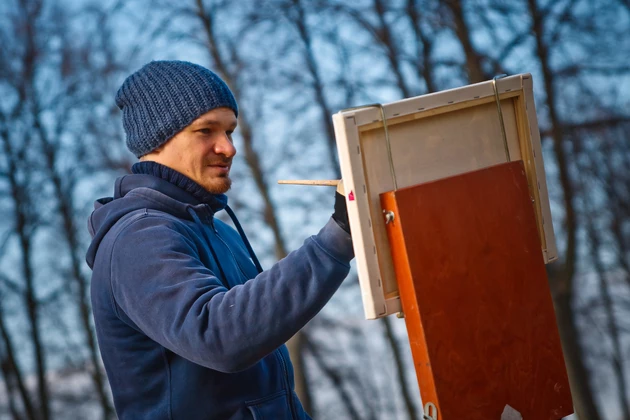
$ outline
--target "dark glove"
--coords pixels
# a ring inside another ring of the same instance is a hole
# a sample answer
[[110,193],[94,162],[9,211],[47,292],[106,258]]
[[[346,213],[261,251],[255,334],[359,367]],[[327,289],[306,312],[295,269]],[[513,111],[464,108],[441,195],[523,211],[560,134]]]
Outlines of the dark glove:
[[332,217],[341,228],[348,233],[350,233],[350,227],[345,196],[336,191],[334,208],[334,212]]

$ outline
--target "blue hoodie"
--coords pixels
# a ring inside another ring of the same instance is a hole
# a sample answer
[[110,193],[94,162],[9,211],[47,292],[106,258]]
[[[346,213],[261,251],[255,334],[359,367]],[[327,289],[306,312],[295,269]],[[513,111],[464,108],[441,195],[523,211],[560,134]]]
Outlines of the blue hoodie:
[[331,219],[318,234],[307,239],[301,247],[266,271],[258,273],[256,259],[244,236],[213,216],[227,207],[227,196],[208,193],[191,180],[167,167],[151,162],[134,164],[134,173],[116,180],[114,198],[98,199],[88,224],[93,239],[87,254],[87,261],[92,271],[91,297],[98,341],[119,419],[184,420],[207,419],[309,419],[295,394],[292,366],[284,343],[321,310],[347,275],[353,255],[351,237]]

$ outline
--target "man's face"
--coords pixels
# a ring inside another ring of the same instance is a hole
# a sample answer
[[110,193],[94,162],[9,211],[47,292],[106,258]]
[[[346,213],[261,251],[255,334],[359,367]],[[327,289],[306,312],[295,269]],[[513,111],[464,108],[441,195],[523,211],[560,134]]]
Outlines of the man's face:
[[218,194],[225,193],[230,189],[231,183],[229,176],[232,160],[237,151],[232,142],[232,134],[237,125],[237,120],[233,111],[229,108],[221,107],[212,110],[202,115],[156,150],[142,157],[141,160],[155,161],[171,168],[185,175],[195,181],[211,193]]

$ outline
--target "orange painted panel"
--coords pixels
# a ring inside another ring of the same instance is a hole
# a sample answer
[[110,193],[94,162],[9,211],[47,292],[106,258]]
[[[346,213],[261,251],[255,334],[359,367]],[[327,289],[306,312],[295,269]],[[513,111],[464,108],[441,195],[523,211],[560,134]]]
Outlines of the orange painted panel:
[[395,212],[395,219],[386,226],[423,402],[437,405],[439,420],[499,420],[507,403],[520,412],[524,420],[557,420],[573,412],[571,396],[531,199],[522,161],[516,161],[387,193],[381,194],[382,208]]

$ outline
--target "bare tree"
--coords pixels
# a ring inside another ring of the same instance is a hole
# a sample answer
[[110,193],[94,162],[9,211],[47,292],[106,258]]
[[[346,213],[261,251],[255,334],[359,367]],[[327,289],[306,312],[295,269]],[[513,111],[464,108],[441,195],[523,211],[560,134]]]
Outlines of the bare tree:
[[408,97],[412,96],[412,89],[409,85],[408,80],[403,71],[403,53],[399,47],[400,43],[396,38],[397,34],[392,23],[388,18],[389,14],[399,15],[401,11],[399,9],[391,10],[383,0],[374,0],[371,9],[366,10],[352,5],[341,3],[331,2],[325,6],[333,12],[342,13],[346,15],[361,28],[368,33],[371,40],[376,42],[377,46],[384,54],[394,79],[394,84],[401,93],[403,97]]
[[591,243],[591,256],[595,269],[595,274],[599,281],[600,290],[606,315],[606,321],[612,344],[612,353],[611,358],[613,366],[613,374],[617,383],[617,389],[620,409],[624,420],[630,420],[630,402],[628,399],[628,388],[625,376],[625,367],[624,358],[625,354],[622,350],[619,328],[615,318],[614,303],[608,282],[609,274],[602,263],[600,253],[603,251],[600,239],[598,235],[593,221],[594,217],[587,222],[588,237]]
[[[616,0],[505,1],[419,0],[342,2],[337,0],[275,0],[231,3],[224,0],[192,0],[184,5],[158,1],[147,15],[143,4],[119,0],[107,10],[88,0],[83,14],[62,4],[38,0],[13,0],[1,6],[0,59],[0,186],[9,218],[1,219],[0,263],[9,268],[0,278],[0,374],[8,393],[6,416],[28,419],[53,417],[49,401],[77,408],[83,396],[97,402],[102,417],[113,416],[89,316],[88,279],[81,260],[87,238],[82,227],[87,207],[80,193],[86,185],[99,185],[107,177],[130,170],[131,156],[123,150],[117,110],[111,97],[130,65],[156,53],[156,46],[147,41],[168,38],[171,44],[200,46],[214,69],[229,84],[241,105],[239,140],[257,205],[237,195],[230,200],[264,226],[275,260],[286,255],[293,227],[280,218],[276,200],[310,215],[326,207],[305,199],[274,197],[270,180],[277,169],[291,174],[338,167],[330,113],[359,103],[381,102],[460,83],[485,80],[497,73],[535,72],[540,124],[552,195],[563,259],[547,267],[578,413],[589,420],[600,418],[589,383],[600,367],[591,361],[601,356],[614,367],[614,374],[603,378],[615,387],[617,399],[627,419],[628,393],[624,372],[628,368],[626,304],[615,292],[630,287],[630,195],[627,94],[615,91],[612,79],[629,75],[627,25],[615,17],[630,13],[627,2]],[[366,339],[344,324],[345,309],[331,307],[289,345],[296,370],[297,390],[308,412],[315,413],[308,387],[319,392],[334,392],[335,407],[318,406],[317,416],[328,417],[333,413],[352,418],[380,418],[382,396],[394,388],[392,381],[405,388],[411,367],[390,319],[364,325],[379,334]],[[275,123],[263,120],[270,102],[281,108],[282,124],[305,136],[283,149],[268,134]],[[49,387],[51,375],[67,377],[84,372],[89,375],[92,387],[80,396]],[[139,30],[133,46],[112,42],[119,27],[106,24],[109,16],[126,9],[117,16]],[[603,353],[581,322],[595,314],[605,320],[605,335],[612,345]],[[392,360],[385,372],[360,368],[371,359],[363,350],[377,342]],[[417,417],[412,388],[402,389],[388,413]],[[583,294],[575,280],[597,275],[597,291],[585,305],[578,304]],[[344,286],[336,298],[357,309],[356,287]],[[63,286],[45,295],[37,285],[46,272]],[[50,324],[64,337],[71,329],[66,323],[79,326],[80,338],[59,339],[45,331]],[[61,246],[49,249],[41,245],[41,237],[58,240]],[[67,361],[64,373],[52,372],[58,357]],[[26,365],[33,367],[36,386],[25,380]],[[315,147],[320,155],[300,156],[304,147]],[[69,307],[69,315],[54,313],[60,302]],[[28,328],[21,335],[11,322],[17,319]],[[24,360],[23,348],[33,349],[32,362]],[[71,30],[81,20],[81,37]],[[337,351],[345,365],[329,357]],[[46,206],[39,203],[38,196],[46,196]],[[3,253],[5,243],[17,246]],[[19,300],[22,308],[11,308]]]
[[286,4],[278,4],[275,8],[283,11],[286,18],[296,30],[302,43],[304,59],[308,73],[312,81],[311,86],[320,115],[326,141],[328,153],[328,158],[332,168],[335,177],[340,178],[339,164],[338,159],[333,125],[331,117],[332,113],[332,108],[329,104],[324,91],[324,80],[318,66],[317,59],[313,46],[313,40],[314,36],[307,22],[306,16],[307,12],[303,0],[291,0]]
[[474,46],[471,37],[472,32],[467,21],[462,0],[445,0],[444,4],[451,12],[453,20],[453,28],[457,37],[460,42],[463,49],[466,61],[465,68],[468,74],[468,79],[470,83],[477,83],[491,78],[483,70],[481,57]]
[[427,93],[434,92],[438,90],[434,75],[434,70],[432,54],[435,44],[434,38],[425,28],[428,24],[428,17],[432,11],[424,4],[421,6],[417,0],[407,0],[405,8],[405,11],[410,21],[414,36],[415,48],[415,60],[412,61],[418,73],[418,76],[425,81]]
[[[626,377],[626,356],[627,352],[623,350],[622,333],[617,317],[621,310],[614,310],[621,305],[611,288],[612,279],[621,277],[627,287],[630,282],[627,269],[627,260],[629,256],[626,246],[628,239],[624,233],[623,224],[627,223],[629,207],[621,203],[629,198],[628,189],[630,183],[624,170],[619,170],[614,162],[612,151],[620,152],[623,146],[611,147],[617,143],[621,144],[623,140],[615,138],[614,130],[609,129],[582,129],[572,138],[576,153],[583,157],[576,163],[580,168],[579,190],[584,214],[582,218],[586,227],[590,257],[594,274],[598,281],[605,318],[606,328],[610,339],[612,350],[610,357],[617,390],[620,410],[624,420],[630,419],[630,399]],[[618,250],[616,262],[606,264],[602,256],[613,249]],[[586,191],[602,190],[603,202],[607,204],[603,208],[598,204],[602,199],[597,199]],[[585,149],[584,143],[593,145]]]
[[[1,138],[3,155],[7,164],[6,171],[3,171],[9,186],[9,196],[13,205],[13,230],[18,240],[20,252],[20,264],[21,274],[24,284],[21,295],[25,305],[27,318],[29,322],[31,343],[34,349],[36,373],[38,382],[39,411],[43,419],[48,419],[50,414],[48,385],[46,379],[46,367],[45,352],[40,328],[40,305],[35,293],[34,275],[32,254],[33,250],[33,236],[38,225],[38,221],[34,214],[33,204],[28,193],[32,186],[28,167],[33,163],[27,160],[28,146],[32,144],[27,134],[23,133],[18,137],[22,147],[16,147],[15,140],[8,129],[3,127]],[[7,120],[4,115],[1,122],[6,127]]]
[[325,360],[325,356],[319,346],[312,344],[307,335],[303,335],[301,339],[305,341],[304,348],[313,358],[317,365],[324,373],[326,377],[330,379],[334,388],[339,394],[344,406],[347,411],[347,418],[356,420],[360,420],[361,418],[359,411],[353,399],[345,387],[347,381],[341,373],[329,365]]
[[[0,367],[7,389],[7,396],[9,400],[10,411],[14,419],[19,419],[24,418],[31,420],[37,420],[36,412],[32,404],[30,395],[26,387],[22,372],[18,365],[15,354],[14,345],[6,326],[4,318],[3,308],[0,305],[0,335],[1,339],[0,352]],[[25,417],[21,415],[15,403],[14,392],[18,394],[20,403],[24,410]]]
[[576,258],[577,246],[576,242],[577,226],[575,207],[575,192],[573,183],[569,174],[569,156],[566,149],[560,118],[558,114],[557,105],[555,76],[550,63],[550,47],[545,40],[544,11],[539,8],[536,0],[527,0],[532,23],[532,30],[536,44],[536,55],[539,59],[542,72],[542,81],[545,88],[546,96],[545,102],[549,113],[549,122],[554,153],[558,169],[560,183],[563,195],[564,221],[564,231],[566,235],[566,244],[561,268],[551,272],[555,307],[572,389],[576,410],[580,417],[596,420],[600,418],[588,380],[589,375],[585,365],[582,346],[579,340],[579,334],[575,324],[572,303],[574,291],[573,282],[576,269]]
[[[85,364],[85,373],[90,377],[105,420],[114,415],[91,321],[87,276],[83,262],[84,242],[80,234],[84,224],[75,202],[78,182],[86,180],[92,169],[84,166],[87,146],[83,142],[88,130],[81,126],[92,118],[92,110],[97,104],[95,96],[86,88],[89,77],[102,78],[104,73],[92,65],[93,38],[73,37],[71,16],[77,17],[63,6],[49,2],[21,0],[6,6],[9,13],[3,19],[3,30],[0,35],[12,48],[2,48],[3,64],[0,68],[0,89],[7,100],[0,109],[0,153],[6,166],[2,171],[12,203],[14,219],[10,227],[20,246],[21,266],[20,280],[10,280],[8,272],[5,279],[15,284],[14,295],[23,296],[31,333],[31,343],[18,343],[21,347],[30,344],[33,348],[35,373],[38,381],[37,398],[30,398],[13,354],[9,329],[3,327],[7,383],[15,383],[28,418],[48,419],[52,417],[51,404],[61,390],[51,394],[47,378],[50,373],[46,355],[61,356],[70,349],[57,346],[51,338],[55,336],[41,325],[49,318],[43,312],[50,303],[63,302],[65,315],[60,317],[58,327],[62,328],[72,315],[77,314],[76,324],[83,337],[84,346],[73,352],[81,356],[84,350],[90,363]],[[38,259],[57,253],[60,261],[68,261],[68,268],[63,264],[43,269],[49,279],[58,274],[60,281],[67,289],[57,288],[45,296],[37,296]],[[34,239],[36,234],[42,236],[54,235],[61,238],[61,248],[39,248]],[[60,41],[56,45],[51,39]]]
[[[86,171],[81,171],[81,165],[76,165],[63,167],[60,161],[72,158],[79,162],[83,161],[81,147],[70,149],[65,147],[60,138],[65,134],[74,135],[67,128],[71,112],[84,104],[89,107],[91,98],[81,99],[76,96],[77,84],[82,81],[81,74],[90,63],[80,59],[88,56],[90,52],[83,50],[90,45],[76,46],[67,39],[67,34],[62,33],[51,34],[67,40],[60,54],[65,59],[58,70],[60,90],[53,98],[46,101],[49,109],[43,109],[44,103],[40,97],[34,96],[32,100],[33,129],[40,143],[48,180],[52,186],[52,190],[56,199],[56,214],[59,218],[55,224],[59,226],[60,236],[65,241],[66,251],[70,261],[70,269],[67,279],[72,298],[78,307],[80,324],[91,364],[89,373],[101,406],[103,419],[112,418],[114,411],[106,390],[106,379],[101,369],[97,343],[95,333],[91,323],[91,310],[88,289],[88,279],[82,270],[83,260],[83,247],[79,240],[74,195],[77,182],[84,177]],[[53,112],[55,117],[51,127],[47,128],[41,117],[44,111]],[[60,24],[59,30],[63,32],[64,15],[62,10],[56,9],[53,16],[56,22]],[[78,140],[75,145],[80,144]]]

